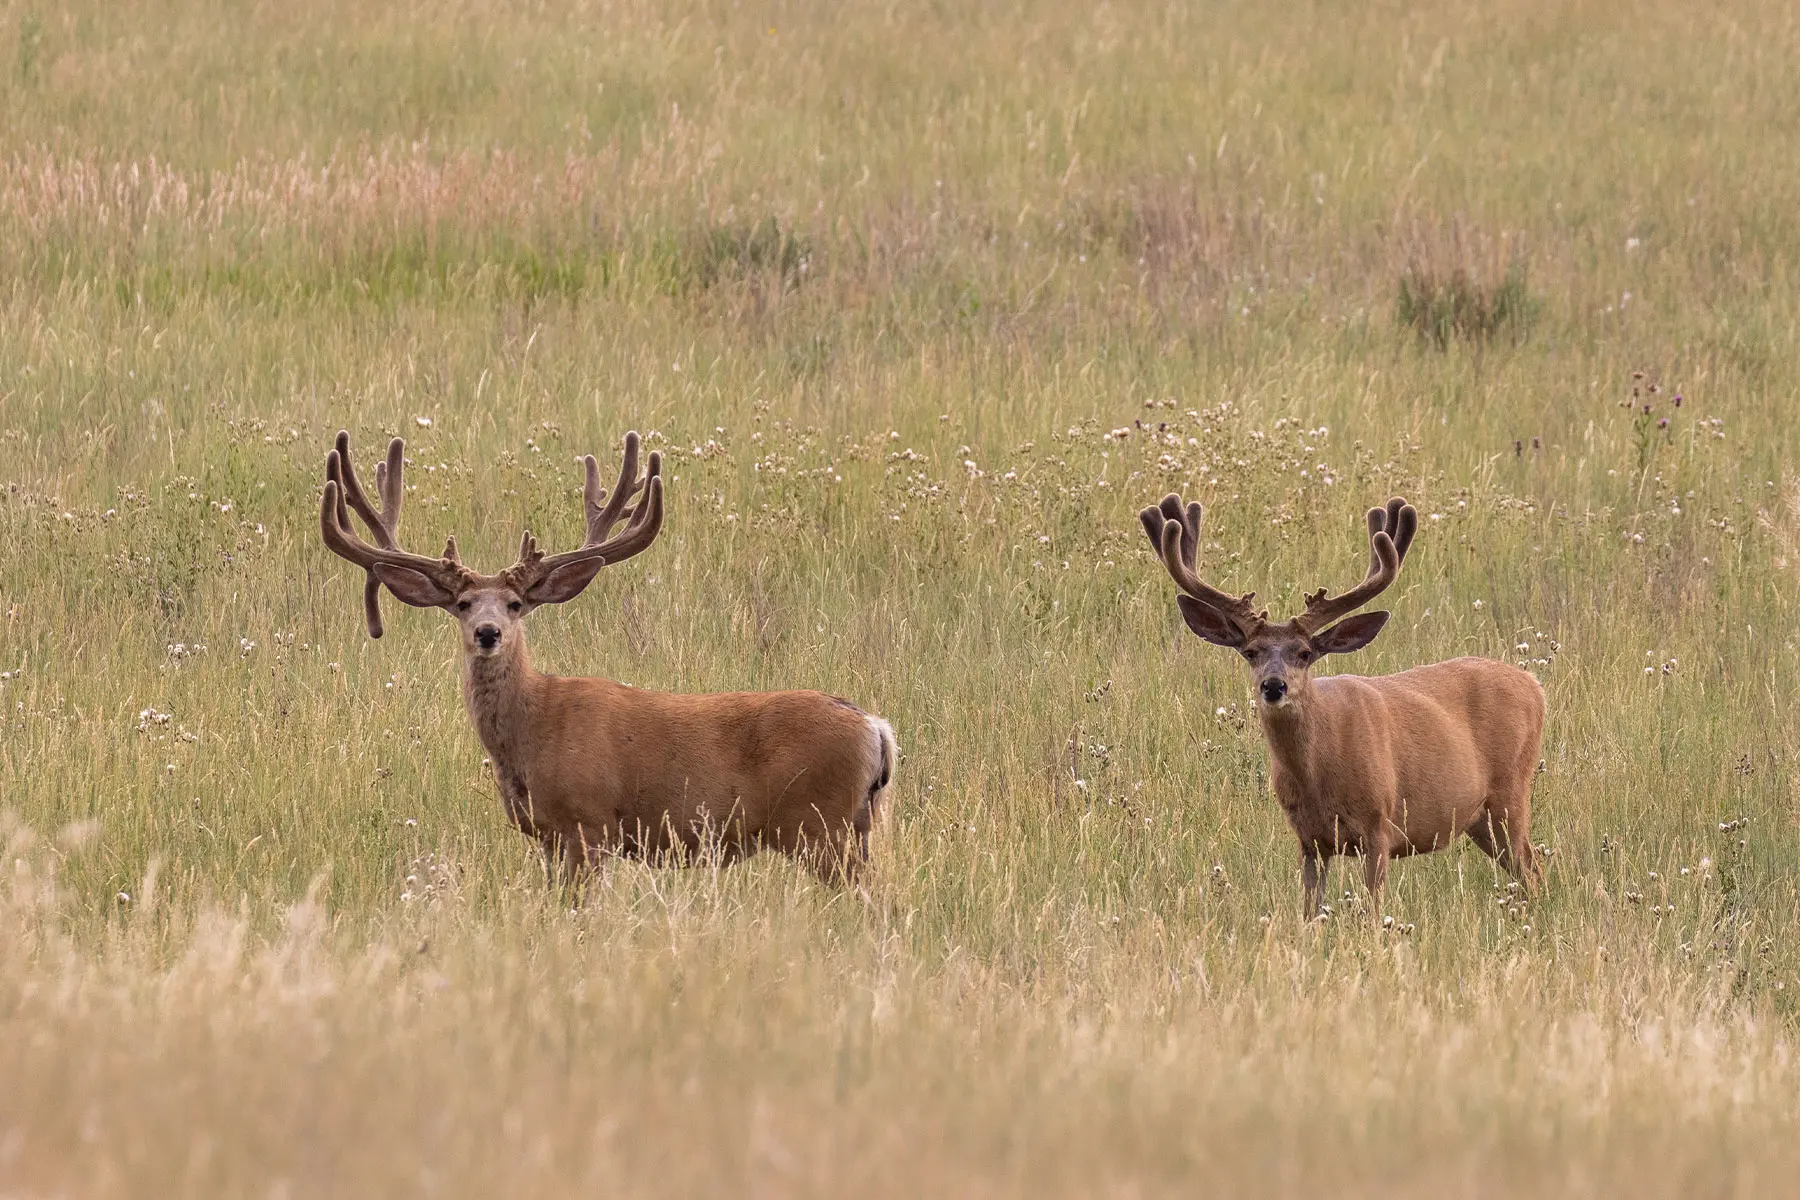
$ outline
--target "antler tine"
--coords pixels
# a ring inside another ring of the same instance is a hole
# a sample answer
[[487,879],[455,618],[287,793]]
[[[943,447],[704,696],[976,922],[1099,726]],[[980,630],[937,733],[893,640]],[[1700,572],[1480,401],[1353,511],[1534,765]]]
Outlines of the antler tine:
[[1170,493],[1158,505],[1145,508],[1139,515],[1146,532],[1172,578],[1183,592],[1245,629],[1249,629],[1258,619],[1250,606],[1254,593],[1231,596],[1205,583],[1197,574],[1197,555],[1203,508],[1197,501],[1184,504],[1178,494]]
[[660,473],[660,456],[653,451],[646,476],[641,484],[645,492],[643,500],[628,514],[630,519],[625,529],[616,537],[596,548],[594,553],[610,564],[623,561],[647,548],[659,534],[664,515],[663,500],[663,483]]
[[380,583],[372,568],[378,551],[360,539],[349,526],[344,506],[344,490],[340,474],[332,469],[337,466],[337,455],[333,450],[327,473],[335,476],[327,480],[321,502],[321,532],[327,547],[342,557],[365,567],[363,598],[366,623],[370,636],[377,639],[383,636],[384,628],[379,605]]
[[390,442],[385,460],[377,464],[377,489],[382,501],[381,515],[383,524],[391,537],[397,537],[397,528],[404,492],[402,481],[404,458],[404,441],[396,436]]
[[1191,570],[1196,569],[1199,530],[1204,510],[1198,501],[1189,502],[1185,507],[1177,494],[1171,493],[1163,498],[1158,505],[1148,507],[1140,512],[1139,516],[1153,547],[1160,557],[1164,525],[1168,522],[1177,522],[1181,527],[1180,560]]
[[[448,539],[442,559],[413,554],[400,549],[395,532],[401,503],[404,444],[398,437],[391,441],[386,459],[377,467],[377,487],[383,501],[382,510],[375,509],[357,479],[349,452],[349,434],[340,430],[326,463],[327,479],[321,501],[321,534],[329,550],[365,569],[364,601],[365,615],[370,636],[378,639],[385,633],[379,606],[380,583],[373,568],[384,563],[407,568],[441,580],[458,566],[454,538]],[[371,545],[356,534],[350,523],[346,502],[366,524],[377,544]]]
[[[524,568],[529,579],[541,579],[560,568],[582,562],[598,561],[602,566],[620,562],[646,549],[659,533],[663,515],[663,500],[660,453],[651,451],[643,476],[637,473],[641,440],[635,431],[625,437],[624,460],[618,483],[603,507],[599,502],[600,491],[597,465],[592,455],[584,457],[584,505],[587,516],[587,535],[581,548],[550,556],[522,553],[518,568]],[[621,519],[629,522],[617,536],[608,536]],[[642,495],[639,504],[627,509],[630,499]]]
[[1200,530],[1205,510],[1198,501],[1189,501],[1186,506],[1182,521],[1182,549],[1184,561],[1189,568],[1197,572],[1197,556]]
[[1295,624],[1310,636],[1330,623],[1363,607],[1391,585],[1416,532],[1417,511],[1401,497],[1394,497],[1383,507],[1370,508],[1366,516],[1370,545],[1370,565],[1363,581],[1347,592],[1332,598],[1324,588],[1306,597],[1306,611],[1295,619]]
[[1417,528],[1417,513],[1402,497],[1392,497],[1383,508],[1372,508],[1366,515],[1371,547],[1370,572],[1379,569],[1380,561],[1375,549],[1375,534],[1385,532],[1394,543],[1398,560],[1403,562]]
[[644,500],[626,514],[630,521],[619,534],[595,546],[589,546],[544,560],[545,569],[549,571],[572,562],[599,559],[607,566],[619,563],[641,552],[651,544],[659,534],[664,514],[664,498],[659,456],[653,453],[643,484]]
[[[623,460],[617,482],[603,509],[600,504],[599,472],[594,456],[588,455],[584,460],[586,478],[584,499],[587,516],[587,535],[584,546],[591,547],[603,542],[619,519],[630,499],[647,484],[648,476],[640,477],[637,472],[641,439],[634,430],[625,436]],[[653,453],[652,475],[660,462],[660,456]]]
[[339,451],[335,448],[328,452],[326,463],[327,492],[333,497],[332,520],[335,525],[345,528],[349,528],[349,518],[344,498],[346,489],[343,480],[342,460]]
[[[334,452],[338,467],[336,478],[340,479],[344,497],[376,538],[377,544],[386,549],[396,549],[389,519],[371,503],[357,476],[350,453],[350,439],[347,431],[340,430],[336,437]],[[385,503],[389,483],[383,476],[382,468],[378,466],[377,483]],[[390,445],[389,461],[398,460],[400,456]],[[328,455],[328,475],[332,458]],[[397,471],[388,473],[397,479]]]
[[371,568],[366,571],[363,596],[366,624],[371,638],[379,639],[385,632],[380,606],[380,580]]
[[1386,506],[1386,530],[1394,542],[1399,560],[1403,563],[1417,529],[1417,511],[1401,497],[1391,497]]

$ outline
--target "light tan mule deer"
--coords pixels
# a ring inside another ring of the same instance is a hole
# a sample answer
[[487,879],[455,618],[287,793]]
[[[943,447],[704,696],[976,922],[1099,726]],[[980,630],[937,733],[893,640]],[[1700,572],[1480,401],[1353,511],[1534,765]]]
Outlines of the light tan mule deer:
[[[587,537],[577,550],[545,556],[527,531],[517,562],[497,575],[481,575],[461,563],[453,537],[439,558],[407,553],[398,544],[404,444],[395,438],[377,472],[378,509],[368,500],[351,465],[348,433],[340,432],[328,457],[320,516],[323,539],[332,551],[367,571],[363,600],[370,637],[383,635],[379,598],[383,587],[408,606],[441,608],[455,617],[461,630],[463,695],[469,716],[492,762],[497,786],[511,821],[571,867],[586,867],[602,854],[681,858],[713,846],[727,862],[767,846],[791,854],[828,879],[851,877],[867,858],[870,831],[898,752],[890,725],[843,700],[813,691],[687,695],[641,690],[605,679],[559,677],[534,670],[527,653],[522,621],[534,608],[575,599],[602,568],[641,553],[657,537],[664,516],[660,456],[651,452],[644,475],[638,475],[639,437],[627,434],[619,483],[604,501],[595,459],[584,458]],[[353,532],[346,509],[355,511],[375,537],[372,545]]]
[[1241,653],[1253,673],[1259,719],[1270,752],[1272,785],[1299,843],[1307,915],[1319,913],[1330,859],[1338,853],[1359,853],[1376,914],[1390,858],[1442,849],[1464,834],[1534,891],[1540,875],[1530,842],[1530,798],[1545,716],[1542,688],[1528,672],[1492,659],[1464,657],[1377,677],[1338,675],[1312,679],[1311,668],[1322,656],[1360,650],[1378,634],[1390,616],[1385,610],[1352,615],[1393,583],[1417,529],[1416,511],[1400,497],[1367,513],[1371,562],[1363,582],[1339,596],[1309,594],[1303,614],[1277,624],[1251,606],[1253,595],[1229,596],[1199,579],[1196,560],[1203,507],[1172,494],[1139,514],[1147,535],[1181,592],[1176,599],[1184,620],[1196,636]]

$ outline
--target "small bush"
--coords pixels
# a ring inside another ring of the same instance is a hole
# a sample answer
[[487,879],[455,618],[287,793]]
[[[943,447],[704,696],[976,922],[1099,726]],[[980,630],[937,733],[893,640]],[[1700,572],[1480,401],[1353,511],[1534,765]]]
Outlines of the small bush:
[[760,222],[705,226],[687,232],[660,236],[650,252],[650,259],[666,290],[675,295],[707,289],[731,279],[774,279],[784,292],[798,287],[810,269],[811,248],[808,242],[770,216]]
[[1521,337],[1535,316],[1537,303],[1528,292],[1523,264],[1515,261],[1497,281],[1485,283],[1474,273],[1460,265],[1443,275],[1416,263],[1408,266],[1400,278],[1397,308],[1398,322],[1412,328],[1443,350],[1455,339],[1485,342],[1507,332]]
[[1526,258],[1515,240],[1503,236],[1498,239],[1453,224],[1448,231],[1424,234],[1414,231],[1406,250],[1406,265],[1400,274],[1396,310],[1397,321],[1444,350],[1455,340],[1483,343],[1504,335],[1521,338],[1535,319],[1539,305],[1527,288]]

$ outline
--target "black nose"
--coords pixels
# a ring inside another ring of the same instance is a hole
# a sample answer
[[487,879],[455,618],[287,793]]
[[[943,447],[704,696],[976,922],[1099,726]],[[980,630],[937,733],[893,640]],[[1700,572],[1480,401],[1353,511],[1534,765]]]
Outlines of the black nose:
[[475,638],[479,646],[484,649],[492,649],[499,643],[501,636],[501,631],[498,625],[491,623],[484,623],[475,629]]
[[1284,680],[1277,678],[1270,678],[1262,681],[1260,688],[1263,699],[1267,702],[1273,704],[1279,702],[1286,694],[1288,686]]

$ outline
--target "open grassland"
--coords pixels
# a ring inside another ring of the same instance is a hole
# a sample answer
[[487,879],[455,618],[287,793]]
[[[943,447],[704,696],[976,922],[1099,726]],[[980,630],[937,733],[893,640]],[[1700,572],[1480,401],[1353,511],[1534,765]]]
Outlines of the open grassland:
[[[0,2],[0,1191],[34,1195],[612,1194],[1150,1195],[1198,1188],[1282,1195],[1759,1194],[1790,1188],[1800,1161],[1800,854],[1795,596],[1800,514],[1784,506],[1800,397],[1800,16],[1783,3],[1037,5]],[[579,894],[548,884],[533,847],[509,828],[460,705],[449,621],[391,604],[388,637],[365,639],[355,573],[318,542],[321,458],[342,425],[371,462],[387,435],[409,437],[408,538],[497,570],[528,526],[555,549],[580,538],[578,453],[611,457],[630,426],[668,456],[670,521],[655,548],[530,625],[538,665],[676,690],[820,686],[890,718],[905,750],[866,900],[818,885],[771,856],[728,871],[615,865]],[[1207,573],[1282,610],[1363,570],[1362,509],[1400,492],[1423,516],[1381,639],[1342,668],[1374,673],[1469,652],[1527,663],[1550,698],[1534,840],[1549,848],[1547,890],[1526,904],[1472,847],[1395,864],[1381,933],[1342,864],[1334,919],[1303,928],[1294,847],[1273,799],[1242,665],[1186,634],[1133,512],[1171,489],[1208,503]]]

